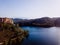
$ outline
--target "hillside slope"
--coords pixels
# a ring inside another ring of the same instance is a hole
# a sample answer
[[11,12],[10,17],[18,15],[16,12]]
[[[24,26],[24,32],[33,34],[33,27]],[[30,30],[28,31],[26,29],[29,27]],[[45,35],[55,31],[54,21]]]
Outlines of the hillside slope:
[[13,24],[1,23],[0,24],[0,45],[17,45],[21,44],[21,41],[28,35],[28,31],[26,31],[22,29],[18,26]]

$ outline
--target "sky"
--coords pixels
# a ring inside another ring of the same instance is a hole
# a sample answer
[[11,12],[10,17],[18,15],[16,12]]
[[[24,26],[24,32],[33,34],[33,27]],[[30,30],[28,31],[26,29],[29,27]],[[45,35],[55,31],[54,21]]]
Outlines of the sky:
[[48,17],[60,17],[60,0],[0,0],[0,17],[4,17],[17,18],[29,18],[27,19],[32,18],[30,19],[35,18]]

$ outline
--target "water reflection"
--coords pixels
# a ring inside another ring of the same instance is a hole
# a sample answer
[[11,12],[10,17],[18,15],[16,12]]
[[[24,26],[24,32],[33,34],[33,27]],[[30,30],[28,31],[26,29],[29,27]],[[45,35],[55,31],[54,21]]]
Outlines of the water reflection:
[[22,45],[59,45],[60,41],[60,28],[56,27],[47,28],[35,27],[22,27],[23,29],[28,30],[29,30],[29,35],[28,39],[25,39]]

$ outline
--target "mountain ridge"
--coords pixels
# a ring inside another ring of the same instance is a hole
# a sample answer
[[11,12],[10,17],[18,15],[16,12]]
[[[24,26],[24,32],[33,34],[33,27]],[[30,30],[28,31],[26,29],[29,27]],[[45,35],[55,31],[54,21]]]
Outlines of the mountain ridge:
[[19,19],[19,21],[18,21],[14,19],[13,20],[15,24],[19,24],[21,26],[36,26],[45,27],[49,27],[56,26],[60,27],[60,17],[56,17],[52,18],[48,17],[41,17],[43,18],[31,19],[27,20],[29,19]]

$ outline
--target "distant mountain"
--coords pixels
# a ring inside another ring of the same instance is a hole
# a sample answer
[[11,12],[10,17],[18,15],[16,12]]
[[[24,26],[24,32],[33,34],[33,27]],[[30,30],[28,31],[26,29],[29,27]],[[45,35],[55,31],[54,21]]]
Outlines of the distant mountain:
[[21,26],[34,26],[47,27],[56,26],[60,26],[60,18],[53,18],[45,17],[41,17],[43,18],[31,19],[27,20],[29,19],[14,19],[12,20],[16,23],[14,24],[19,24]]

